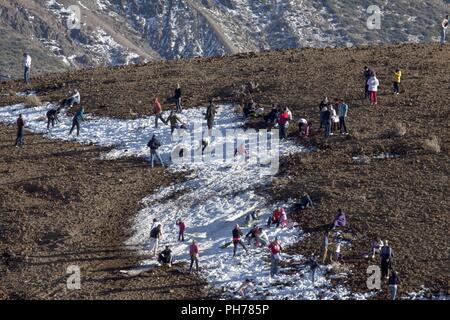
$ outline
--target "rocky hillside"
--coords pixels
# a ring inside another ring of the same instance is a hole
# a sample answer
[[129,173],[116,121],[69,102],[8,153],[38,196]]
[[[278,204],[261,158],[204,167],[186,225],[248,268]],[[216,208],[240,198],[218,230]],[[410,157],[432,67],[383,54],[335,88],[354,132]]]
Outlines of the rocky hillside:
[[[366,22],[370,15],[366,10],[369,5],[367,1],[347,0],[130,0],[3,0],[0,5],[0,30],[3,41],[0,45],[0,76],[16,77],[20,75],[17,65],[21,52],[28,49],[39,62],[35,64],[36,72],[49,72],[66,68],[126,64],[158,59],[177,59],[182,57],[207,56],[281,48],[344,46],[372,43],[435,41],[439,34],[439,23],[449,6],[448,0],[413,1],[399,0],[392,2],[381,0],[371,1],[370,5],[378,5],[381,11],[381,28],[377,30],[368,30]],[[72,8],[80,14],[73,14]],[[80,28],[73,28],[78,23]]]

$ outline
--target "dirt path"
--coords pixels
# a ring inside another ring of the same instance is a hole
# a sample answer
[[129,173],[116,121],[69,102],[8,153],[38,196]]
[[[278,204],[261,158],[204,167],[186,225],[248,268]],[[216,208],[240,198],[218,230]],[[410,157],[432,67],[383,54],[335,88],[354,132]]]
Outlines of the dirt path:
[[[0,265],[0,296],[12,298],[43,299],[189,299],[207,298],[209,294],[204,282],[193,276],[178,273],[176,269],[185,270],[183,265],[169,269],[162,268],[144,273],[136,277],[125,277],[119,270],[135,267],[140,259],[134,253],[134,248],[124,247],[123,242],[131,233],[130,227],[134,215],[139,208],[139,201],[158,187],[174,181],[174,177],[165,174],[158,169],[150,171],[147,162],[139,160],[107,161],[96,160],[100,152],[96,147],[47,140],[37,135],[26,134],[26,146],[22,149],[16,149],[11,145],[15,129],[0,125],[0,201],[1,205],[0,222],[0,255],[13,253],[15,257],[3,256]],[[66,285],[67,277],[66,270],[69,265],[79,266],[81,273],[81,290],[67,290]]]

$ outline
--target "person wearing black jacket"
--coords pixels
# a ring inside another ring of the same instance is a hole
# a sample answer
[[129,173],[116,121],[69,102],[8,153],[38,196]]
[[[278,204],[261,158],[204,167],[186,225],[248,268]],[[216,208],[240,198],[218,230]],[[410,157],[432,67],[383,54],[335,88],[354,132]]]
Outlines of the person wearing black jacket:
[[308,261],[308,263],[310,267],[312,279],[312,283],[314,284],[315,280],[315,274],[316,270],[320,268],[320,266],[316,259],[317,258],[313,255],[311,255]]
[[150,149],[151,161],[151,165],[152,169],[154,167],[154,163],[155,157],[157,158],[161,165],[162,166],[164,167],[164,163],[163,163],[162,159],[158,153],[157,150],[161,145],[161,144],[154,134],[147,145]]
[[159,262],[163,264],[167,264],[170,266],[172,262],[173,258],[172,255],[172,251],[169,246],[166,246],[164,250],[158,255],[158,262]]
[[372,75],[372,71],[366,66],[364,68],[363,75],[365,83],[365,93],[364,98],[367,99],[368,99],[369,95],[369,88],[368,81]]
[[381,277],[387,279],[388,277],[388,273],[390,268],[391,270],[393,266],[393,262],[394,254],[393,249],[389,246],[388,241],[389,240],[385,240],[384,245],[381,249],[380,252],[380,256],[381,260],[380,264],[381,270]]
[[398,288],[400,281],[399,277],[396,271],[392,270],[391,274],[388,281],[389,289],[389,290],[392,300],[396,300]]
[[332,126],[331,119],[331,111],[328,109],[330,108],[325,107],[323,113],[323,119],[325,127],[325,137],[329,137],[331,134],[331,124]]
[[241,239],[241,238],[243,235],[243,233],[240,228],[238,224],[236,224],[235,228],[232,230],[233,244],[234,245],[233,258],[236,254],[236,252],[238,244],[242,246],[246,252],[248,252],[246,247],[244,243]]
[[57,107],[59,108],[49,110],[46,114],[47,118],[47,130],[49,130],[50,126],[51,123],[53,129],[55,122],[59,122],[59,120],[58,116],[60,112],[61,107]]
[[177,84],[177,89],[176,87],[174,97],[176,105],[176,110],[177,112],[181,112],[182,111],[182,107],[181,102],[182,92],[179,84]]

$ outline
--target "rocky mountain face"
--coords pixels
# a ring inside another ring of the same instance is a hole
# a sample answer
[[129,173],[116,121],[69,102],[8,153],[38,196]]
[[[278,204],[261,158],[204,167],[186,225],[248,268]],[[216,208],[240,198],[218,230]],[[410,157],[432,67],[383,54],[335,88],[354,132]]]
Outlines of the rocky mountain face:
[[2,0],[0,4],[0,36],[5,40],[0,42],[0,76],[16,77],[20,75],[20,58],[23,51],[29,51],[34,58],[35,72],[49,72],[76,67],[108,66],[143,62],[156,59],[177,59],[185,57],[220,55],[231,53],[266,50],[282,48],[340,46],[380,43],[434,41],[439,35],[439,24],[449,7],[448,1],[399,0],[395,1],[379,0],[370,1],[370,5],[377,5],[380,10],[380,29],[369,29],[366,21],[375,11],[367,12],[368,2],[355,0]]

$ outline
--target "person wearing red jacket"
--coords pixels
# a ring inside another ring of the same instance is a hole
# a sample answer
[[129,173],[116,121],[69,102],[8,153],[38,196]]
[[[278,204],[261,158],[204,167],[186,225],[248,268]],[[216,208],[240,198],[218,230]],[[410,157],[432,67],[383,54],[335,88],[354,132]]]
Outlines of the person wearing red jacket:
[[270,243],[268,247],[271,253],[271,267],[270,274],[272,277],[278,273],[278,266],[280,259],[280,253],[282,250],[282,248],[278,239],[278,237],[276,237],[274,241]]
[[16,138],[15,147],[21,147],[24,143],[24,137],[23,139],[24,134],[24,130],[25,122],[22,116],[22,114],[19,114],[19,117],[18,117],[16,122],[17,126],[17,134]]
[[286,134],[288,123],[290,117],[286,107],[284,107],[283,110],[279,116],[278,119],[279,132],[280,140],[285,139],[286,139],[287,135]]
[[176,224],[179,228],[179,232],[178,239],[179,242],[184,242],[184,234],[186,227],[184,222],[180,219],[178,219],[176,223]]
[[162,114],[162,106],[157,96],[154,101],[153,108],[154,106],[155,124],[155,128],[159,127],[158,126],[158,122],[159,118],[164,124],[167,124],[166,120],[163,119]]
[[269,228],[271,224],[276,224],[276,227],[279,227],[281,221],[281,217],[284,213],[285,215],[285,209],[281,207],[280,207],[273,211],[271,218],[270,216],[267,223],[267,225]]
[[195,239],[194,241],[193,239],[192,243],[189,248],[190,258],[191,256],[191,261],[190,265],[189,274],[192,270],[192,268],[195,261],[196,266],[196,270],[198,273],[199,269],[198,262],[199,251],[199,247]]

